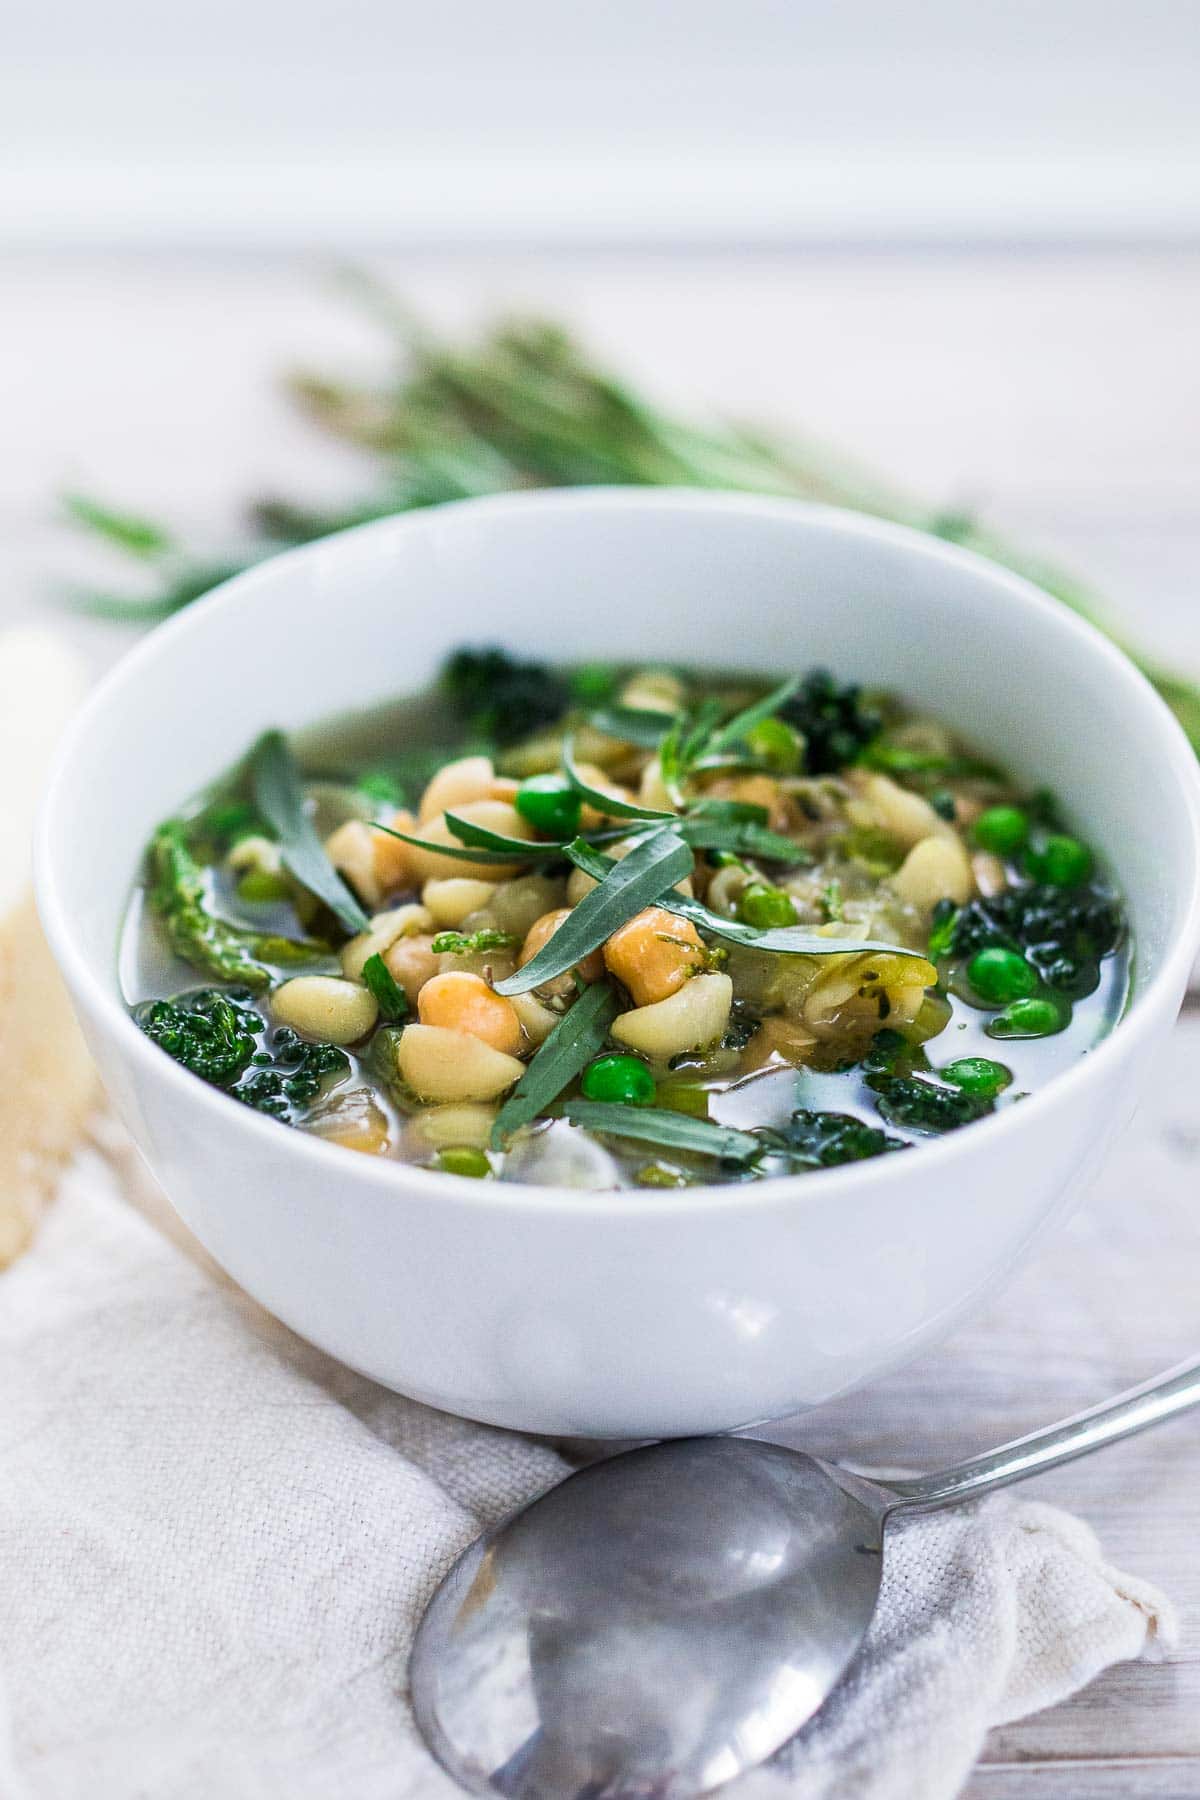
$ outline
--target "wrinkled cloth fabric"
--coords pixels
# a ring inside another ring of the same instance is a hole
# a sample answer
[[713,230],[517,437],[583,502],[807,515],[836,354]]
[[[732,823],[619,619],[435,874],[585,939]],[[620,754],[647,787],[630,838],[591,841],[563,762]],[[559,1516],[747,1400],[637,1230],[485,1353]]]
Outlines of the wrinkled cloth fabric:
[[[0,1796],[5,1800],[400,1800],[459,1794],[420,1744],[406,1698],[406,1659],[418,1618],[440,1577],[479,1530],[559,1480],[571,1466],[548,1444],[438,1413],[379,1388],[298,1340],[219,1275],[165,1211],[122,1142],[113,1133],[78,1156],[33,1251],[0,1278]],[[1000,1497],[972,1509],[909,1521],[890,1536],[880,1605],[865,1649],[825,1709],[770,1763],[729,1790],[756,1799],[951,1800],[965,1781],[989,1727],[1057,1702],[1113,1662],[1151,1654],[1175,1634],[1169,1604],[1151,1587],[1106,1566],[1091,1530],[1054,1507]]]

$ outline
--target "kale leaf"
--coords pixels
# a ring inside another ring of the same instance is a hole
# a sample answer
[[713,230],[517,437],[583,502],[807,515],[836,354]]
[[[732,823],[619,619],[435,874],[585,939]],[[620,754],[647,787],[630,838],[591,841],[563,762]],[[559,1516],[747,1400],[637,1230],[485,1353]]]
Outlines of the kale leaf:
[[242,986],[229,989],[201,988],[177,995],[173,1000],[146,1001],[135,1008],[132,1016],[142,1031],[185,1068],[214,1085],[228,1087],[243,1073],[257,1050],[256,1036],[263,1030],[263,1021],[254,1008],[250,988]]
[[782,1131],[765,1134],[770,1148],[785,1154],[797,1168],[831,1167],[909,1148],[906,1142],[860,1120],[852,1115],[826,1111],[796,1110]]
[[203,870],[189,847],[187,826],[175,818],[160,825],[152,838],[149,850],[150,884],[147,891],[148,906],[162,919],[171,948],[179,958],[209,976],[260,991],[269,985],[272,972],[267,965],[292,966],[329,954],[329,946],[318,940],[292,939],[239,926],[221,918],[211,910]]
[[876,1093],[880,1112],[887,1121],[920,1131],[939,1133],[959,1128],[984,1116],[994,1110],[993,1098],[967,1093],[959,1089],[940,1086],[918,1076],[887,1074],[867,1074],[867,1085]]
[[512,744],[561,719],[567,707],[570,692],[562,678],[544,664],[516,660],[499,648],[464,648],[451,655],[442,672],[441,685],[458,715],[473,732],[502,746]]
[[256,1068],[232,1091],[235,1097],[254,1109],[286,1122],[311,1104],[331,1076],[340,1078],[349,1073],[351,1065],[348,1056],[336,1045],[306,1041],[288,1027],[278,1027],[269,1035],[266,1052],[273,1066]]
[[993,897],[973,900],[958,911],[948,943],[950,953],[965,958],[990,945],[1001,945],[1024,954],[1050,988],[1067,997],[1080,1000],[1098,986],[1100,961],[1119,947],[1125,926],[1120,905],[1113,897],[1094,885],[1070,888],[1033,884],[1004,890]]
[[883,721],[878,711],[864,702],[861,688],[853,683],[840,688],[828,670],[814,669],[805,676],[797,692],[779,708],[778,716],[801,733],[805,742],[805,770],[810,775],[832,773],[857,760],[862,751],[881,732]]
[[[269,1031],[255,1005],[252,990],[244,985],[226,989],[202,988],[180,993],[171,1000],[147,1001],[134,1008],[133,1018],[142,1031],[185,1068],[253,1108],[285,1122],[291,1122],[316,1099],[331,1077],[340,1078],[350,1072],[350,1060],[340,1048],[331,1044],[305,1041],[287,1026]],[[262,1049],[256,1041],[267,1032]]]

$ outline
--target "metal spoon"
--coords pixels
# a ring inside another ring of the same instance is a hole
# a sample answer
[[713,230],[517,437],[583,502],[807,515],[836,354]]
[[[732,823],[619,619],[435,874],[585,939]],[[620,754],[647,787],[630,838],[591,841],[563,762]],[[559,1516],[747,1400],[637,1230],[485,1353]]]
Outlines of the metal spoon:
[[882,1484],[803,1453],[743,1437],[677,1439],[623,1454],[580,1471],[471,1545],[440,1584],[416,1635],[410,1673],[417,1724],[438,1761],[466,1788],[529,1800],[678,1800],[714,1789],[767,1758],[817,1712],[866,1636],[880,1588],[885,1527],[897,1515],[957,1504],[1078,1457],[1200,1404],[1200,1362],[1193,1362],[1089,1411],[936,1474]]

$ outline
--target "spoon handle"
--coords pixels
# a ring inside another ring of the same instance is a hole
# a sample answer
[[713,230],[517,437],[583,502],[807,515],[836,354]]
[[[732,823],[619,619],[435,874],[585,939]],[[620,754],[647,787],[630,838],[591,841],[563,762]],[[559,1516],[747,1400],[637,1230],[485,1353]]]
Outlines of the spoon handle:
[[977,1498],[1003,1486],[1050,1469],[1157,1424],[1200,1403],[1200,1361],[1191,1361],[1057,1424],[1038,1430],[993,1450],[932,1474],[886,1483],[898,1502],[892,1511],[930,1510]]

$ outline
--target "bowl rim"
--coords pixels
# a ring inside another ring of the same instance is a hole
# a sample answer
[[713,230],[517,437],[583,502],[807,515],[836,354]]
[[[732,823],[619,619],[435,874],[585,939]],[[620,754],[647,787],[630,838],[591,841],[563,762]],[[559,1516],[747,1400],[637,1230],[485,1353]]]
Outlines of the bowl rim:
[[[387,516],[278,553],[227,579],[194,605],[155,627],[101,678],[69,727],[55,754],[39,808],[34,837],[34,887],[43,929],[71,989],[84,995],[139,1073],[176,1091],[181,1105],[212,1110],[213,1127],[238,1125],[283,1157],[317,1158],[314,1170],[340,1171],[341,1180],[395,1196],[397,1183],[444,1206],[610,1218],[755,1210],[817,1203],[895,1180],[909,1159],[886,1157],[747,1183],[701,1184],[679,1189],[582,1189],[504,1181],[487,1183],[386,1158],[348,1157],[345,1149],[298,1130],[281,1132],[277,1122],[235,1102],[164,1055],[135,1025],[110,974],[103,977],[76,942],[56,871],[56,815],[92,729],[167,645],[204,631],[212,615],[238,605],[258,587],[274,585],[299,564],[404,534],[428,519],[425,510]],[[917,1146],[930,1180],[968,1156],[983,1155],[1134,1053],[1152,1027],[1157,1007],[1183,988],[1200,943],[1200,765],[1177,719],[1130,659],[1093,625],[1030,581],[969,550],[912,528],[839,507],[784,497],[695,489],[598,486],[509,493],[445,503],[433,510],[439,523],[460,516],[472,523],[494,514],[555,512],[722,513],[819,526],[855,541],[889,544],[926,565],[947,564],[991,585],[1107,663],[1127,708],[1138,712],[1158,732],[1165,770],[1175,777],[1179,806],[1190,828],[1190,901],[1151,981],[1134,989],[1122,1017],[1094,1048],[1015,1106]]]

